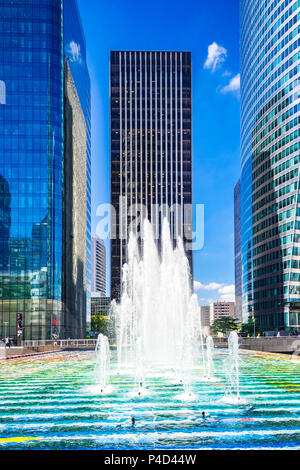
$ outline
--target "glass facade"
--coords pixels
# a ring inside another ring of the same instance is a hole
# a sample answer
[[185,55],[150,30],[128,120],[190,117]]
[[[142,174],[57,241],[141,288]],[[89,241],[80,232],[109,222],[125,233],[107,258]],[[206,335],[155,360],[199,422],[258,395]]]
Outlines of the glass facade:
[[[64,337],[64,307],[63,289],[64,275],[63,271],[64,149],[64,30],[71,30],[65,26],[64,3],[70,8],[77,8],[75,1],[45,0],[0,0],[0,80],[5,83],[6,98],[5,103],[0,105],[0,314],[0,337],[8,336],[16,338],[16,314],[22,314],[23,326],[22,339],[46,339],[56,336]],[[77,29],[77,23],[73,23],[73,28]]]
[[243,321],[242,314],[242,274],[241,251],[241,185],[239,180],[235,188],[234,193],[234,243],[235,265],[235,293],[236,313],[236,317],[239,321]]
[[87,207],[86,211],[87,225],[86,235],[87,245],[86,258],[87,256],[86,269],[86,294],[87,298],[86,305],[86,320],[89,325],[91,318],[91,302],[92,280],[92,246],[91,223],[91,86],[89,73],[86,60],[86,43],[82,24],[76,0],[64,0],[64,52],[65,56],[68,60],[71,72],[76,88],[85,120],[86,126],[87,151],[86,170],[87,193],[86,195]]
[[300,112],[300,51],[300,0],[241,0],[241,165],[241,212],[243,311],[244,319],[254,314],[258,322],[264,329],[299,328],[300,276],[300,212],[299,199],[300,157],[299,152]]
[[111,304],[111,298],[106,297],[102,297],[100,294],[96,296],[92,293],[91,302],[91,312],[92,316],[100,315],[103,316],[108,317],[110,312]]
[[[112,233],[116,236],[111,242],[111,298],[119,298],[122,266],[126,262],[129,226],[134,218],[141,214],[142,221],[146,216],[157,228],[156,236],[159,244],[163,216],[169,217],[173,240],[180,236],[186,242],[186,235],[192,231],[192,215],[185,211],[183,216],[183,206],[192,204],[192,77],[191,52],[155,52],[135,51],[131,52],[113,51],[111,55],[111,202],[116,211],[116,223],[112,225]],[[193,262],[192,251],[187,251],[191,269],[193,273]],[[124,223],[120,224],[120,213]]]

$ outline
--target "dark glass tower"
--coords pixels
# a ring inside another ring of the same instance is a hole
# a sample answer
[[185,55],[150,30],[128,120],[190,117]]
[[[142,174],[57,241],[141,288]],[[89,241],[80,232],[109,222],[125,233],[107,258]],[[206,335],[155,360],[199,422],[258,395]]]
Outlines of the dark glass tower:
[[[0,0],[0,79],[5,85],[5,99],[1,98],[0,111],[0,254],[0,338],[7,332],[12,338],[16,338],[16,319],[18,314],[22,314],[23,326],[22,339],[44,339],[80,336],[85,335],[87,278],[88,272],[87,246],[89,242],[90,192],[90,88],[85,53],[85,43],[76,0],[48,0],[20,1]],[[75,278],[74,269],[75,259],[79,268],[82,263],[82,273],[74,287],[80,298],[80,306],[74,310],[69,303],[66,286],[71,286],[70,271]],[[70,217],[82,217],[84,228],[84,247],[77,248],[81,232]],[[81,170],[82,180],[78,182],[78,162],[80,158],[87,172]],[[76,197],[83,200],[79,210],[74,203]],[[67,106],[73,111],[70,115],[65,112]],[[72,245],[71,251],[67,251],[71,239]],[[80,137],[74,123],[82,132]],[[72,185],[73,193],[67,190]],[[72,173],[68,169],[72,164]]]
[[[129,228],[133,219],[139,216],[149,218],[154,224],[159,245],[163,217],[167,216],[170,222],[171,230],[174,240],[180,236],[185,242],[190,241],[192,229],[192,104],[191,52],[129,52],[113,51],[111,55],[111,201],[117,216],[112,222],[111,261],[111,290],[112,298],[119,298],[122,266],[126,261]],[[193,273],[192,251],[188,250],[187,255]]]
[[299,104],[300,62],[299,46],[300,42],[300,23],[299,2],[294,0],[271,1],[253,0],[241,0],[241,192],[242,273],[243,277],[243,305],[244,317],[255,315],[257,323],[266,330],[300,328],[300,203],[299,199],[300,167],[300,108]]

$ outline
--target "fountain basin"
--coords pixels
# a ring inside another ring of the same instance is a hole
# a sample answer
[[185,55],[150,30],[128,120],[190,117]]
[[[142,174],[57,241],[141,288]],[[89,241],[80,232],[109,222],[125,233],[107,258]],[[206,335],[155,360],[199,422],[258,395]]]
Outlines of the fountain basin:
[[[289,358],[263,357],[259,355],[240,352],[240,395],[248,404],[235,404],[222,402],[226,380],[223,369],[223,363],[229,353],[225,350],[217,350],[214,359],[215,371],[222,380],[220,384],[206,383],[201,380],[201,372],[197,367],[192,375],[191,391],[198,397],[193,402],[174,399],[183,392],[182,386],[173,383],[169,371],[152,371],[152,376],[146,379],[145,387],[151,394],[140,399],[128,396],[135,386],[131,373],[118,375],[115,359],[112,360],[110,384],[113,389],[110,395],[89,393],[86,387],[94,385],[95,354],[90,352],[72,353],[60,353],[28,359],[21,359],[0,363],[0,449],[13,450],[105,449],[110,450],[159,449],[300,449],[300,363],[295,363]],[[206,412],[206,418],[202,419],[202,412]],[[132,416],[136,421],[133,427]]]

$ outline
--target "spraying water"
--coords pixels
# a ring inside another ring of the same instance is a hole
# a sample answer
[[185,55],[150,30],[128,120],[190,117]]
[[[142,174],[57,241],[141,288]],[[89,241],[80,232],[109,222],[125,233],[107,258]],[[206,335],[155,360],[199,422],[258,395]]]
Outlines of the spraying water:
[[231,332],[228,341],[228,346],[229,354],[228,358],[224,362],[224,366],[226,381],[227,385],[225,395],[221,401],[234,404],[242,404],[247,402],[240,397],[239,369],[239,340],[238,336],[236,332]]
[[181,239],[177,239],[177,247],[173,248],[168,221],[165,219],[163,223],[160,253],[154,238],[152,224],[148,221],[144,221],[143,240],[141,251],[134,233],[130,235],[128,247],[128,263],[124,265],[122,280],[122,296],[119,304],[114,304],[112,310],[116,330],[118,365],[120,371],[122,367],[133,367],[136,382],[143,384],[146,376],[146,368],[154,364],[163,367],[173,368],[181,376],[186,392],[190,390],[192,370],[199,350],[199,341],[201,330],[201,325],[197,297],[192,295],[189,265]]
[[96,382],[102,394],[108,386],[110,375],[110,350],[108,338],[100,333],[97,340],[96,351],[96,363],[95,370]]
[[208,336],[206,340],[206,360],[207,376],[210,381],[213,378],[214,374],[214,366],[213,362],[214,348],[214,342],[212,337],[210,336]]

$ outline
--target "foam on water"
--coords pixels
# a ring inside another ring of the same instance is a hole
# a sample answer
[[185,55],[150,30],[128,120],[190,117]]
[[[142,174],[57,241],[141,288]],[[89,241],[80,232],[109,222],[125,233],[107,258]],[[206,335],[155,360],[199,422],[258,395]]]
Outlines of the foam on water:
[[94,395],[100,395],[107,396],[111,395],[116,392],[115,391],[113,386],[109,385],[103,388],[97,384],[92,384],[94,385],[89,385],[82,388],[82,393]]
[[240,397],[236,396],[223,396],[219,401],[219,403],[221,403],[233,405],[243,405],[247,404],[247,401],[244,399]]

